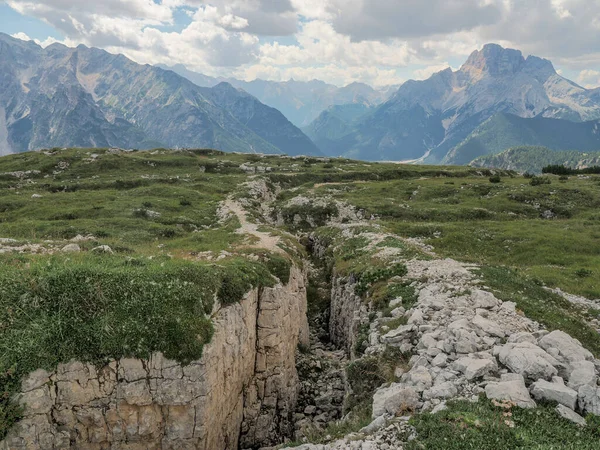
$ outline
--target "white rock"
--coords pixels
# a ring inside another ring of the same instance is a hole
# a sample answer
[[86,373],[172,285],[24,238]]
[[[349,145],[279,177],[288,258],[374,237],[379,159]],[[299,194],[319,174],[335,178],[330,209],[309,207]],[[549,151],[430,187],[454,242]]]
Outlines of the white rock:
[[405,325],[401,326],[395,330],[393,330],[384,335],[381,339],[383,343],[393,344],[394,343],[400,343],[405,339],[409,337],[414,333],[415,329],[414,325]]
[[435,406],[431,412],[431,414],[436,414],[447,409],[447,406],[445,401],[444,401],[439,404]]
[[463,373],[468,381],[482,377],[498,370],[495,360],[485,359],[478,359],[465,357],[458,360],[453,364],[454,369]]
[[382,415],[376,418],[368,425],[364,427],[360,430],[360,432],[365,434],[369,434],[373,433],[386,426],[386,421],[385,417]]
[[403,316],[405,313],[405,309],[402,307],[397,307],[391,311],[391,315],[393,318],[397,318]]
[[422,336],[420,340],[420,344],[419,344],[421,348],[427,349],[431,348],[436,347],[437,343],[436,339],[435,339],[431,333],[427,333]]
[[473,290],[471,297],[474,303],[476,308],[490,309],[496,307],[499,302],[492,293],[486,291],[480,290]]
[[457,388],[453,382],[448,381],[435,385],[429,389],[423,392],[423,398],[427,400],[434,399],[449,399],[457,396],[458,392]]
[[422,392],[429,388],[433,385],[433,379],[429,371],[426,367],[421,365],[412,368],[405,376],[406,377],[403,381],[408,385],[412,386],[418,392]]
[[556,348],[564,359],[572,363],[572,362],[584,360],[593,360],[593,355],[580,344],[580,342],[560,330],[556,330],[544,336],[539,341],[539,346],[544,349],[547,349],[552,347]]
[[501,326],[497,323],[478,315],[473,318],[472,323],[477,329],[486,334],[502,338],[505,337],[505,333]]
[[431,361],[432,366],[437,367],[444,367],[447,365],[447,361],[448,357],[445,353],[440,353]]
[[555,401],[573,410],[575,409],[578,397],[578,392],[566,386],[560,382],[549,382],[545,380],[538,380],[537,382],[533,383],[530,389],[533,396],[536,400],[546,400]]
[[80,246],[76,244],[66,244],[61,250],[62,252],[69,253],[73,253],[80,252],[81,250]]
[[399,383],[394,383],[387,387],[378,389],[373,396],[373,408],[372,417],[376,418],[385,414],[395,415],[399,412],[414,410],[419,402],[419,398],[417,392],[411,388]]
[[400,296],[399,298],[393,299],[389,302],[389,306],[393,308],[397,307],[398,306],[402,305],[403,300]]
[[596,386],[598,377],[597,377],[594,363],[590,361],[578,361],[571,364],[571,371],[568,378],[568,386],[575,390],[579,390],[580,387],[584,385]]
[[408,320],[408,324],[420,325],[424,323],[424,319],[423,314],[421,310],[417,309],[417,311],[416,309]]
[[530,397],[529,392],[525,385],[524,379],[522,376],[515,374],[511,374],[514,376],[504,378],[499,382],[488,383],[485,388],[486,398],[500,400],[507,400],[513,402],[522,408],[533,408],[537,405]]
[[571,409],[560,404],[556,408],[557,413],[562,417],[578,425],[582,426],[586,426],[586,422],[584,418],[575,412]]
[[578,394],[579,402],[579,407],[583,412],[598,415],[600,415],[600,388],[587,385],[584,385],[579,388]]
[[526,332],[518,332],[520,333],[516,333],[509,336],[507,342],[510,343],[517,343],[528,342],[532,344],[537,345],[537,340],[533,335],[533,334]]
[[113,252],[113,251],[110,246],[106,245],[102,245],[92,249],[92,252],[103,253],[107,253],[112,254]]
[[526,378],[533,380],[544,379],[549,380],[558,373],[557,367],[561,363],[537,346],[527,342],[520,343],[510,343],[503,346],[499,351],[498,357],[500,362],[506,366],[513,372],[522,375]]
[[501,303],[501,309],[507,313],[512,314],[514,314],[516,311],[516,303],[508,301]]

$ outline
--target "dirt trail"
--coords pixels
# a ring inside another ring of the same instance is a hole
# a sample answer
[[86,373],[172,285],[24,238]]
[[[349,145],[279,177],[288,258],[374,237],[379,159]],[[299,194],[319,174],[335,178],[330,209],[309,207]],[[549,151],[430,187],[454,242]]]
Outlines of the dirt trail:
[[258,242],[243,246],[250,248],[261,248],[280,253],[285,253],[278,245],[280,238],[279,236],[274,236],[266,232],[259,231],[259,225],[248,221],[247,212],[240,203],[230,198],[223,203],[223,211],[227,213],[234,214],[238,219],[240,223],[240,228],[235,232],[239,234],[247,234],[253,236],[258,239]]

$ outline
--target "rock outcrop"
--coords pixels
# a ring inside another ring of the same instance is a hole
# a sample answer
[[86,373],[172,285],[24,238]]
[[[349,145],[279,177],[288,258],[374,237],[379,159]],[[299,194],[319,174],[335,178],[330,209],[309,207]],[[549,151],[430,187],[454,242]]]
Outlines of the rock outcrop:
[[0,449],[56,449],[61,448],[112,449],[232,449],[277,444],[286,433],[294,432],[292,420],[298,393],[298,378],[295,365],[295,350],[298,344],[307,341],[305,274],[300,270],[292,267],[289,284],[253,290],[239,303],[217,310],[214,321],[215,332],[211,343],[206,345],[201,359],[186,366],[167,359],[160,353],[154,354],[147,360],[133,359],[114,360],[101,367],[74,361],[60,365],[51,373],[40,369],[23,381],[19,400],[25,406],[25,416],[0,444]]

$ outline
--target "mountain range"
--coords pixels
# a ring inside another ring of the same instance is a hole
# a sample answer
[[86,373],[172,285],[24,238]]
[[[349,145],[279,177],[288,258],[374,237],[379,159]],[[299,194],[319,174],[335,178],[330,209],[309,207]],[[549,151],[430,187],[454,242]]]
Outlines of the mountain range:
[[[533,56],[524,58],[521,51],[503,48],[495,44],[488,44],[480,51],[473,52],[464,65],[457,71],[446,69],[423,81],[407,81],[390,99],[366,114],[342,124],[339,120],[333,121],[322,115],[306,129],[310,137],[330,156],[344,156],[369,160],[417,160],[429,163],[469,163],[463,158],[456,159],[456,148],[473,134],[479,133],[478,127],[498,114],[510,114],[518,118],[510,122],[517,128],[510,128],[517,141],[521,138],[519,128],[525,128],[518,119],[551,118],[570,123],[600,119],[600,89],[588,90],[558,75],[550,61]],[[473,157],[507,149],[483,146]],[[531,142],[516,142],[525,145]],[[552,122],[555,127],[560,122]]]
[[389,86],[377,90],[367,84],[355,82],[343,87],[338,87],[319,80],[305,81],[288,80],[284,82],[268,81],[259,79],[248,82],[232,78],[215,78],[188,70],[182,65],[169,66],[161,65],[159,67],[173,71],[200,86],[212,87],[222,82],[226,82],[253,95],[263,103],[279,110],[293,123],[299,127],[307,126],[329,107],[337,105],[356,104],[372,107],[381,104],[395,92],[399,86]]
[[600,151],[600,89],[586,89],[558,74],[550,61],[533,56],[524,57],[520,51],[489,44],[472,54],[459,70],[446,69],[422,81],[408,81],[399,87],[377,90],[365,84],[355,83],[340,88],[317,80],[306,82],[245,81],[210,77],[176,66],[169,68],[138,64],[121,55],[83,46],[72,48],[57,43],[43,48],[31,41],[27,42],[0,33],[0,154],[63,146],[140,148],[167,147],[207,147],[230,151],[278,154],[339,156],[374,161],[398,161],[453,164],[467,164],[481,156],[499,153],[514,146],[543,146],[551,150]]
[[62,146],[143,148],[162,147],[207,147],[230,151],[266,153],[320,155],[320,151],[308,137],[277,110],[263,104],[254,97],[226,83],[220,83],[211,88],[203,88],[172,72],[148,65],[140,65],[121,55],[114,55],[102,50],[80,46],[73,49],[57,43],[43,48],[31,41],[25,42],[0,33],[0,154]]

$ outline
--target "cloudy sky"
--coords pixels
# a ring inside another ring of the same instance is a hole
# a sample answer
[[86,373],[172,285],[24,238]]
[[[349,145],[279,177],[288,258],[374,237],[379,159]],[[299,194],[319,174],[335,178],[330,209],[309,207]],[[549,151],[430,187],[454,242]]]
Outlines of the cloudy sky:
[[241,79],[302,80],[319,79],[339,85],[360,81],[379,86],[400,83],[410,78],[421,79],[447,67],[458,68],[472,51],[489,42],[495,42],[552,60],[561,73],[585,86],[600,86],[600,0],[89,0],[0,0],[0,31],[25,39],[33,39],[44,46],[57,41],[70,46],[81,44],[103,48],[110,52],[121,53],[140,63],[184,64],[191,70],[211,75],[233,76]]

